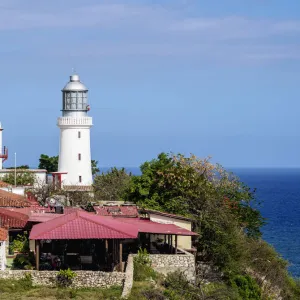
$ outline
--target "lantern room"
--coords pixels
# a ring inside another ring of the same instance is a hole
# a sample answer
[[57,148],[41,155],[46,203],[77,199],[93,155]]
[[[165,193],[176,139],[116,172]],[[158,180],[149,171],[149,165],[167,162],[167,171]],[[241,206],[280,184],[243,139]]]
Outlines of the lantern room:
[[88,90],[84,84],[80,82],[80,77],[76,74],[74,74],[70,76],[70,80],[63,89],[62,91],[63,95],[63,105],[62,110],[64,114],[68,112],[72,112],[76,111],[85,112],[89,111],[89,108],[87,96]]

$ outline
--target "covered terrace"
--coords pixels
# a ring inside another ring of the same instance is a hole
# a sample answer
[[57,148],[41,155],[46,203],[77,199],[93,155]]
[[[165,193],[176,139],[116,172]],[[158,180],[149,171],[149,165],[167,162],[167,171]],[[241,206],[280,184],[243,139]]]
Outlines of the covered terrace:
[[36,270],[52,270],[69,267],[74,270],[82,269],[86,269],[110,271],[117,269],[122,272],[123,268],[122,260],[123,252],[123,241],[137,239],[138,235],[138,229],[134,225],[118,221],[110,218],[102,217],[82,211],[75,211],[75,212],[65,215],[56,218],[33,226],[30,236],[30,240],[35,240],[36,266]]

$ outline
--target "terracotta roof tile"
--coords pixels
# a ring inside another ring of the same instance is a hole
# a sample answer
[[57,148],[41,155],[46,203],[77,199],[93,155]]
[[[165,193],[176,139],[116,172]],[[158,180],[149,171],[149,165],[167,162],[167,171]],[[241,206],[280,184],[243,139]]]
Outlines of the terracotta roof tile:
[[131,217],[137,217],[138,215],[138,211],[136,206],[119,206],[115,205],[117,206],[94,206],[94,210],[95,209],[97,214],[103,216],[110,216]]
[[31,203],[23,196],[13,193],[5,191],[0,189],[0,207],[27,207],[31,205]]
[[9,210],[4,208],[0,208],[0,221],[1,227],[16,228],[24,228],[26,225],[29,218],[28,215],[18,212]]

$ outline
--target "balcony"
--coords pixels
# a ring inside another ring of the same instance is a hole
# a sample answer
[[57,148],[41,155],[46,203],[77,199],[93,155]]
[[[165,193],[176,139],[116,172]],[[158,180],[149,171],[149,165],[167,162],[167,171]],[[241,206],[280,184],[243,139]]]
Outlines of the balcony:
[[57,125],[60,126],[79,125],[92,126],[92,117],[76,117],[78,118],[70,117],[59,117],[57,121]]

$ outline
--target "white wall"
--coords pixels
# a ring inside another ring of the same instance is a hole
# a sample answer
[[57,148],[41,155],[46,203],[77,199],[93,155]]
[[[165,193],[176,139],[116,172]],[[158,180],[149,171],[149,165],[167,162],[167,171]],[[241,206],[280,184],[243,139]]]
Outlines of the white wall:
[[[164,224],[173,224],[182,228],[184,228],[190,231],[192,230],[192,226],[191,221],[182,220],[169,217],[165,216],[158,215],[151,213],[149,213],[150,219],[151,221]],[[190,250],[192,247],[192,240],[191,236],[178,236],[177,243],[178,247],[183,249]],[[159,238],[164,239],[164,235],[160,236],[159,237]],[[173,245],[175,245],[175,240],[173,237]]]
[[25,196],[25,187],[2,187],[4,188],[0,188],[2,190],[16,194],[20,195]]
[[6,242],[4,241],[0,241],[0,269],[1,271],[5,270],[6,266]]
[[[81,125],[79,121],[71,121],[76,118],[65,117],[60,117],[58,123],[61,130],[60,135],[60,148],[58,172],[66,172],[68,173],[62,176],[63,185],[92,185],[91,159],[90,138],[90,129],[92,122],[92,117],[84,117]],[[81,154],[81,160],[78,159],[78,154]],[[82,183],[79,182],[79,175],[82,179]],[[78,132],[80,132],[80,139],[78,136]],[[64,121],[65,118],[69,120]]]

